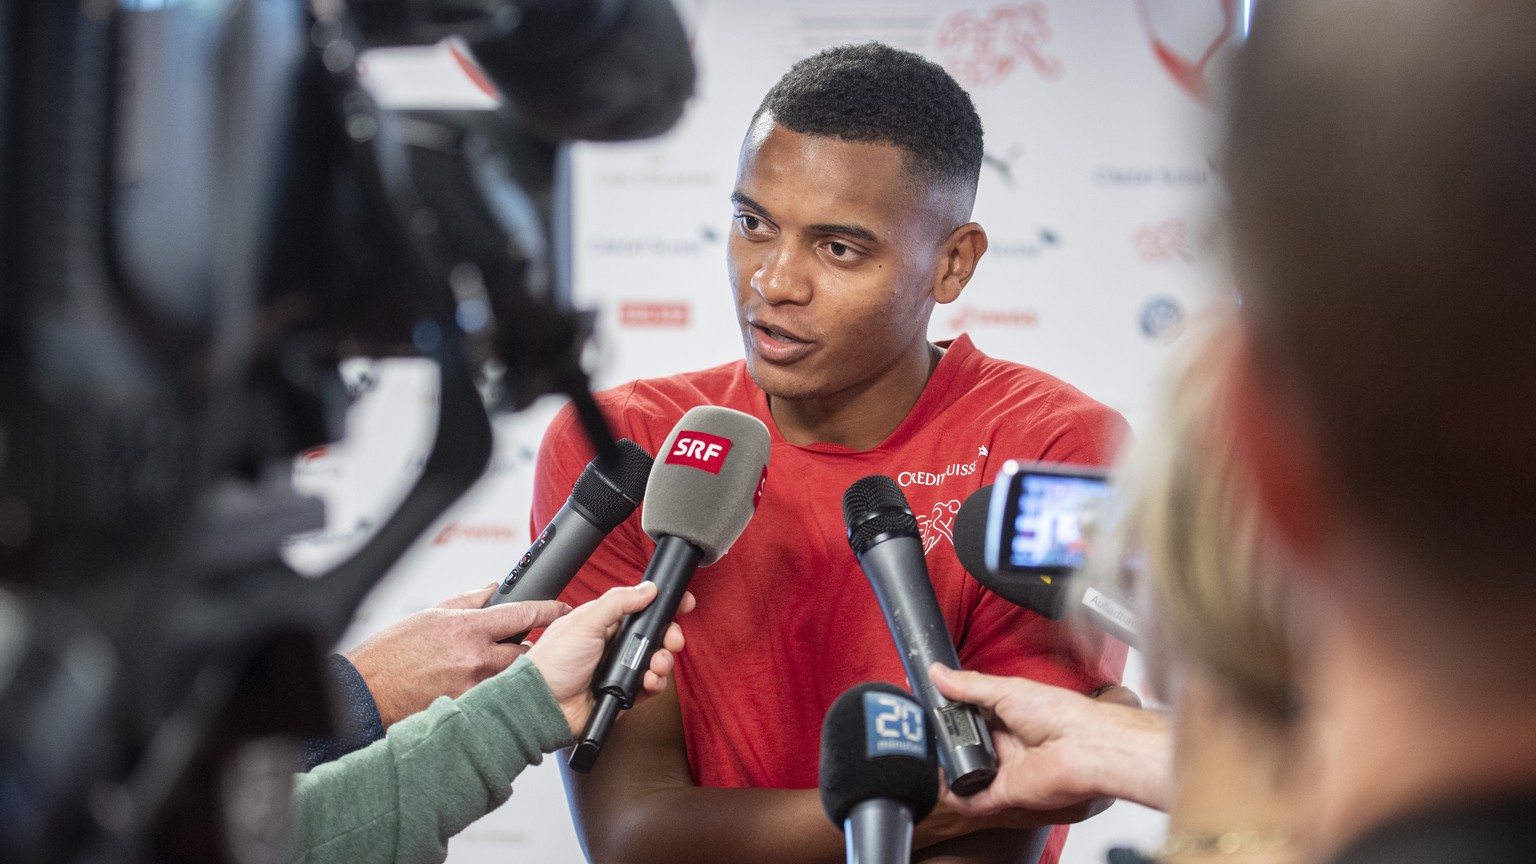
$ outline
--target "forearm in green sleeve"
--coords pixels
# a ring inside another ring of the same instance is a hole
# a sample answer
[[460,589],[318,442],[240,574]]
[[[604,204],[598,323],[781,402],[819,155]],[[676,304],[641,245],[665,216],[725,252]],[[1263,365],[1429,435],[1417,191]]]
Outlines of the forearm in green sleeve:
[[444,861],[447,840],[509,798],[511,780],[529,765],[570,742],[569,726],[535,666],[521,657],[512,666],[454,700],[440,698],[426,710],[393,725],[383,740],[296,777],[294,803],[297,861],[309,864],[368,862],[407,864]]

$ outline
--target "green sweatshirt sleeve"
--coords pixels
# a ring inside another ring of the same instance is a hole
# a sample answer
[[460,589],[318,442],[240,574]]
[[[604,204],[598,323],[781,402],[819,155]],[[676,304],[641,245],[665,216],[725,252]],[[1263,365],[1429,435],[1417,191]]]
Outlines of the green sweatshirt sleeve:
[[305,864],[410,864],[445,860],[447,840],[510,797],[510,781],[527,766],[571,741],[570,729],[537,668],[523,656],[505,670],[455,699],[439,698],[426,710],[392,725],[386,737],[359,751],[295,777],[294,811],[296,860]]

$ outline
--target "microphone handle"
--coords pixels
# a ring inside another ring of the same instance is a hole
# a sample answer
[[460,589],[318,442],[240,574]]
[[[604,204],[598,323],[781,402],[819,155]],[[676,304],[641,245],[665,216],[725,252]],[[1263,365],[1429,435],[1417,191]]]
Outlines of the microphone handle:
[[657,584],[657,596],[644,610],[626,617],[619,632],[609,646],[593,682],[596,704],[580,737],[568,760],[568,765],[577,772],[588,773],[594,765],[607,733],[619,711],[630,708],[641,688],[653,654],[660,646],[667,628],[672,621],[703,555],[703,550],[684,538],[662,534],[642,580]]
[[[512,602],[556,599],[607,536],[573,499],[568,499],[487,600],[483,608]],[[528,636],[529,630],[500,640],[505,643],[519,643]]]
[[847,864],[909,864],[913,829],[912,815],[906,806],[889,799],[872,799],[855,805],[844,820]]
[[936,662],[958,671],[960,664],[929,579],[920,539],[904,535],[892,535],[874,542],[859,558],[867,574],[882,574],[870,580],[895,641],[913,693],[933,717],[939,758],[952,791],[965,797],[986,788],[996,774],[997,762],[990,735],[975,705],[948,699],[937,690],[927,672],[929,665]]

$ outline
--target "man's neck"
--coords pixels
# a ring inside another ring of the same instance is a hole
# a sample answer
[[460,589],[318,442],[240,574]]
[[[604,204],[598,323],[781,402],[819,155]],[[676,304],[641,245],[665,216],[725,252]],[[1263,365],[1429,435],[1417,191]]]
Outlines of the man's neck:
[[769,395],[768,402],[770,412],[781,436],[793,444],[833,443],[857,450],[867,450],[876,447],[901,425],[921,397],[945,350],[925,342],[926,350],[879,380],[859,388],[817,398],[793,399]]

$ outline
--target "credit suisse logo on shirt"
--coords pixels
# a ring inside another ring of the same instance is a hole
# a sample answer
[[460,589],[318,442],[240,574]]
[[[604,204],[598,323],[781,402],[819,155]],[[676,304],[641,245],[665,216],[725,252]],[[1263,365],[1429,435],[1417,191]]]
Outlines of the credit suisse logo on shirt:
[[718,475],[732,446],[730,439],[708,433],[683,430],[678,434],[673,447],[664,460],[666,464],[677,464],[696,468]]

